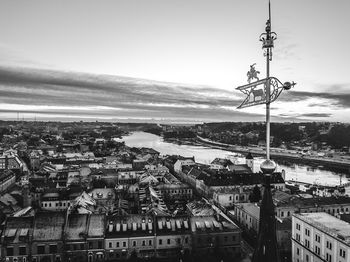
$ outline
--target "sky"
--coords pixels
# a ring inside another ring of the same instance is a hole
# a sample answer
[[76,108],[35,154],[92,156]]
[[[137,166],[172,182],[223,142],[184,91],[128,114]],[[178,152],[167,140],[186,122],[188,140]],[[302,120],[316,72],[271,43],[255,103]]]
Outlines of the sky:
[[[202,122],[217,121],[264,121],[265,110],[263,105],[239,110],[236,108],[245,97],[234,88],[247,83],[246,75],[250,65],[255,63],[262,79],[266,73],[264,56],[259,36],[264,30],[268,14],[268,0],[171,0],[110,0],[80,0],[38,1],[0,0],[0,119],[11,119],[76,120]],[[350,33],[350,1],[346,0],[271,0],[272,10],[272,30],[277,33],[271,66],[271,75],[283,81],[294,81],[298,84],[291,90],[283,92],[278,100],[271,105],[272,121],[332,121],[349,122],[350,104]]]

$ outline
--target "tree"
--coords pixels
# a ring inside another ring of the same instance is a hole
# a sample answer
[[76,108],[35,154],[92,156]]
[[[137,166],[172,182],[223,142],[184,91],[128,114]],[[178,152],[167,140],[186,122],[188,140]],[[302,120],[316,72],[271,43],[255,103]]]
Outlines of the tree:
[[252,192],[249,197],[250,202],[259,202],[261,199],[261,193],[260,189],[256,184],[255,187],[254,187]]

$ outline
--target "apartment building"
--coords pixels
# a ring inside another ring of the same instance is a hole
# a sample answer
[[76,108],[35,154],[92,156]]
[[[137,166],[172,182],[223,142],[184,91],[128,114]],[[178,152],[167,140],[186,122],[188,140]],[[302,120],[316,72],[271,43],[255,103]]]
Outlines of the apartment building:
[[294,214],[292,218],[292,262],[319,262],[323,261],[332,262],[343,262],[350,261],[350,224],[324,212],[318,213],[310,213]]

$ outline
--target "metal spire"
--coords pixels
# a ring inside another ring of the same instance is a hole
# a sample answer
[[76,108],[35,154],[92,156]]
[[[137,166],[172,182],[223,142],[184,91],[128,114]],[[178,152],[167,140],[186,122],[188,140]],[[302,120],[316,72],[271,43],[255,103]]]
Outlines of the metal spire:
[[[264,56],[266,56],[266,78],[261,80],[257,76],[260,72],[255,69],[255,64],[251,65],[250,69],[247,73],[248,79],[248,84],[235,88],[248,96],[245,99],[238,108],[248,107],[262,104],[266,104],[266,160],[262,163],[260,167],[264,175],[264,191],[260,209],[260,216],[259,227],[258,242],[253,255],[252,262],[264,262],[262,261],[276,262],[280,261],[276,235],[276,223],[274,209],[274,204],[272,199],[271,186],[271,177],[276,168],[276,164],[270,160],[270,104],[277,99],[283,90],[289,90],[295,83],[285,82],[283,85],[276,77],[270,77],[270,62],[272,59],[272,49],[274,46],[274,42],[277,38],[277,34],[271,31],[271,4],[269,0],[269,17],[266,23],[265,32],[260,35],[260,41],[262,41],[262,47],[264,50]],[[250,82],[254,79],[258,80],[255,82]]]

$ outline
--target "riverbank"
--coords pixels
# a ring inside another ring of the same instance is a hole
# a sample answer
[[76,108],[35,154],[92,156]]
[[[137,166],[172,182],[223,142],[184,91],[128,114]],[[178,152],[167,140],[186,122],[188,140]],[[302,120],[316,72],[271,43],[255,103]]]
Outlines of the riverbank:
[[[287,152],[282,149],[271,149],[270,154],[272,158],[284,160],[291,160],[294,162],[298,162],[316,166],[319,165],[327,166],[332,168],[336,168],[340,170],[346,171],[350,172],[350,160],[333,158],[303,155],[296,153]],[[200,144],[201,145],[210,146],[211,148],[228,150],[229,151],[245,154],[249,152],[254,155],[263,156],[266,154],[264,148],[252,147],[246,147],[216,142],[199,136],[197,136],[196,145]]]

